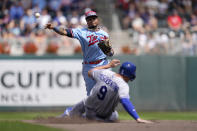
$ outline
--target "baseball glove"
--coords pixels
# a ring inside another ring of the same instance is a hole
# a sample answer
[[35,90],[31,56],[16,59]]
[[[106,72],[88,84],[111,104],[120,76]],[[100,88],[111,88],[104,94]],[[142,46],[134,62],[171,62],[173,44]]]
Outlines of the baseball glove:
[[105,55],[109,56],[113,56],[114,53],[112,48],[109,42],[109,40],[104,40],[106,41],[102,41],[98,43],[99,48],[102,50]]

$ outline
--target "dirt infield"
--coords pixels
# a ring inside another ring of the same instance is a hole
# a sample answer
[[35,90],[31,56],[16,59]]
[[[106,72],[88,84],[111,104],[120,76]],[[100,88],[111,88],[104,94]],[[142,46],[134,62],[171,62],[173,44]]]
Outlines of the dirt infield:
[[27,120],[23,122],[26,122],[31,123],[44,125],[57,128],[67,129],[73,131],[197,131],[197,121],[193,121],[175,120],[162,120],[154,121],[154,124],[141,124],[137,123],[133,120],[122,120],[115,123],[105,123],[101,122],[89,121],[81,119],[63,119],[51,118],[47,118],[49,119],[45,119]]

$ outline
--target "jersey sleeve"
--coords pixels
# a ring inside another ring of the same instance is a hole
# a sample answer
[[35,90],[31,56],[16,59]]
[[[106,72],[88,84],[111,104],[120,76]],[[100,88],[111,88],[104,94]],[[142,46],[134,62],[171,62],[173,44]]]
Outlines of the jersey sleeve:
[[108,39],[109,39],[109,34],[107,32],[103,31],[102,34],[103,34],[103,38],[102,36],[100,40],[102,41]]
[[71,32],[72,38],[80,39],[81,33],[81,29],[79,28],[73,28],[75,29],[71,29]]
[[97,81],[99,78],[100,76],[101,78],[102,70],[93,70],[91,76],[92,74],[92,78]]
[[110,34],[106,33],[106,38],[109,39],[109,35]]
[[124,84],[126,83],[122,84],[121,85],[119,89],[119,95],[120,99],[123,98],[128,98],[129,99],[130,98],[129,93],[129,88],[128,84]]
[[108,33],[104,31],[103,33],[105,38],[105,39],[109,39],[109,34]]

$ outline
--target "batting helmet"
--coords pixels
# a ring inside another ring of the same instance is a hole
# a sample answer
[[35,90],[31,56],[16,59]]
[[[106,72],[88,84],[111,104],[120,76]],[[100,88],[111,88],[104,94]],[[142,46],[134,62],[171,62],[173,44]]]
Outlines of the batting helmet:
[[130,62],[124,62],[121,66],[119,70],[119,74],[120,74],[127,77],[132,81],[136,78],[136,68],[135,64],[134,64]]

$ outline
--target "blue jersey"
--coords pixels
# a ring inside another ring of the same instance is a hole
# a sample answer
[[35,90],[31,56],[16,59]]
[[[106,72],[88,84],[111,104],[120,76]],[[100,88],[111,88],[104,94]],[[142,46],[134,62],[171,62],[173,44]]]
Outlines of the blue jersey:
[[103,40],[108,39],[109,39],[109,34],[101,29],[97,30],[99,31],[94,31],[90,30],[87,28],[74,28],[76,29],[71,29],[72,37],[78,39],[80,42],[83,53],[83,60],[88,62],[93,61],[95,61],[101,59],[106,58],[106,56],[98,46],[98,43]]

